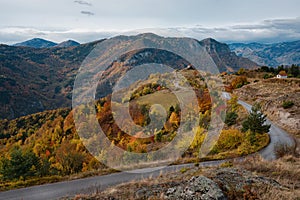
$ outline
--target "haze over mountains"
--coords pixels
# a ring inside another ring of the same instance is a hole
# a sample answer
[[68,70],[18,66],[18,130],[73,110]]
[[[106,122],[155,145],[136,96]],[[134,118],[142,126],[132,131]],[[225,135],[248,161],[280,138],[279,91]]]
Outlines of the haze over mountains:
[[241,43],[235,43],[229,45],[230,49],[235,52],[239,56],[241,56],[249,59],[261,65],[276,67],[280,65],[285,65],[300,64],[300,39],[299,41],[270,44],[252,43],[247,44]]
[[[86,57],[102,40],[80,45],[79,43],[72,41],[68,41],[58,44],[41,39],[35,39],[15,45],[17,46],[0,45],[0,119],[6,118],[10,119],[46,110],[64,107],[71,107],[72,92],[74,81],[80,66]],[[220,71],[234,72],[241,68],[246,68],[250,69],[260,66],[249,59],[238,56],[232,52],[227,44],[221,43],[213,39],[209,38],[198,42],[207,49],[206,50],[216,64]],[[111,90],[105,86],[114,84],[115,78],[119,76],[128,69],[125,64],[139,54],[145,54],[144,62],[151,61],[159,62],[162,58],[159,58],[160,53],[155,52],[152,48],[147,50],[141,50],[125,56],[124,59],[112,64],[108,69],[105,77],[101,80],[100,87],[102,96],[108,95]],[[182,69],[186,67],[186,63],[181,63],[175,62],[173,54],[161,54],[168,64],[174,63],[178,69]],[[133,36],[145,42],[160,37],[153,34],[143,34],[135,36]]]

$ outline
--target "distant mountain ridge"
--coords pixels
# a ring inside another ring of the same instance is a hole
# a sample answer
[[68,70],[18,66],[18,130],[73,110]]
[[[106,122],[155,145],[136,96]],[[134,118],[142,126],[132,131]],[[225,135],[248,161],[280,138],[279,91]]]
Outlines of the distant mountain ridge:
[[[60,47],[55,46],[40,48],[31,48],[20,46],[16,46],[0,45],[0,119],[6,118],[10,119],[38,112],[64,107],[71,107],[72,94],[73,84],[79,68],[86,57],[102,40],[70,47],[62,43]],[[172,54],[152,49],[144,49],[132,52],[117,62],[113,62],[105,73],[106,75],[100,82],[103,96],[109,94],[110,90],[108,87],[114,84],[117,77],[126,72],[130,67],[126,64],[135,60],[136,64],[143,62],[147,63],[158,63],[162,60],[179,69],[185,68],[187,64],[179,60]],[[212,58],[221,72],[226,71],[236,71],[240,68],[252,68],[259,65],[247,59],[236,56],[236,54],[230,51],[229,47],[225,44],[212,39],[207,39],[199,42],[205,48]],[[134,37],[142,42],[146,42],[162,38],[153,34],[141,34]],[[118,35],[119,39],[125,40],[130,37]],[[141,57],[137,55],[149,55]],[[141,61],[135,58],[143,58]]]
[[53,47],[57,45],[57,43],[54,43],[54,42],[39,38],[35,38],[33,39],[19,43],[12,45],[15,46],[29,47],[38,48],[46,48]]
[[29,40],[19,43],[12,45],[15,46],[24,47],[41,48],[61,47],[67,47],[78,46],[81,44],[77,42],[72,40],[68,40],[58,44],[54,42],[40,38],[34,38],[30,40]]
[[247,58],[261,65],[271,66],[272,67],[276,67],[280,65],[285,65],[300,64],[300,40],[292,42],[286,42],[271,44],[251,43],[247,44],[243,43],[237,43],[229,44],[230,49],[236,53],[239,56]]
[[[262,65],[276,67],[280,65],[300,64],[300,41],[276,43],[272,44],[255,43],[234,43],[226,45],[225,43],[221,43],[211,38],[208,38],[198,42],[202,45],[205,46],[208,52],[214,59],[220,69],[224,71],[234,71],[234,69],[230,69],[235,63],[239,66],[233,66],[233,68],[240,67],[247,68],[247,66]],[[35,38],[30,40],[23,42],[15,44],[14,46],[19,46],[37,48],[67,47],[73,47],[81,44],[73,40],[69,40],[58,44],[54,42],[39,38]],[[227,60],[226,57],[231,57],[235,60]],[[232,52],[234,52],[238,57],[237,59]],[[220,54],[222,58],[220,60]],[[249,60],[243,59],[248,58]]]

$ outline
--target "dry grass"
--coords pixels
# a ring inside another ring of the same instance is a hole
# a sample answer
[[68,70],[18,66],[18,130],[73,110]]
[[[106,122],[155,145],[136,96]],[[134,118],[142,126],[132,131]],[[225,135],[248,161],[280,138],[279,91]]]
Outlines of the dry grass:
[[254,183],[250,183],[241,190],[234,190],[224,191],[224,192],[229,200],[243,199],[282,200],[300,200],[300,158],[292,156],[286,156],[278,160],[269,162],[261,159],[260,157],[255,157],[249,158],[241,162],[227,163],[219,167],[203,168],[194,167],[190,168],[184,168],[178,172],[173,173],[163,174],[156,178],[151,178],[120,185],[108,189],[102,192],[98,192],[91,195],[77,195],[74,199],[105,199],[153,199],[151,200],[159,199],[163,199],[165,188],[170,188],[183,183],[183,182],[188,180],[193,176],[203,175],[213,179],[215,178],[210,176],[223,167],[228,168],[233,167],[244,170],[247,170],[251,172],[259,177],[267,177],[278,182],[281,186],[279,187],[275,185],[262,183],[258,184]]
[[290,200],[300,200],[300,158],[290,155],[288,155],[274,161],[266,161],[258,157],[254,157],[246,159],[242,162],[236,163],[234,165],[239,167],[245,169],[263,176],[269,177],[275,180],[285,187],[287,188],[284,190],[274,187],[266,186],[255,188],[255,192],[259,199],[264,199],[281,200],[285,199]]
[[[234,91],[241,99],[251,104],[255,102],[259,102],[262,106],[263,112],[268,115],[269,119],[283,129],[297,137],[300,138],[300,124],[299,126],[300,118],[300,79],[291,79],[293,78],[285,79],[281,79],[273,78],[271,79],[263,80],[263,79],[258,82],[250,84]],[[287,101],[291,101],[294,105],[290,108],[284,110],[282,104]]]
[[295,156],[295,157],[299,155],[299,152],[297,152],[297,146],[296,144],[294,145],[283,144],[277,143],[274,148],[275,149],[274,152],[276,156],[276,158],[281,158],[287,155],[294,156]]
[[[154,200],[163,199],[162,188],[167,188],[172,187],[179,184],[183,181],[190,179],[193,175],[201,173],[201,171],[193,169],[186,168],[182,168],[181,172],[162,174],[156,178],[148,178],[138,181],[133,181],[129,183],[125,183],[108,189],[102,192],[95,192],[94,194],[86,195],[81,194],[77,195],[73,198],[69,199],[80,200],[88,200],[92,199],[101,200],[105,200],[116,199],[121,200],[126,199],[130,200],[141,199],[146,199],[143,197],[139,197],[139,192],[143,193],[144,192],[150,191],[149,195],[147,199]],[[68,199],[70,198],[65,198]]]

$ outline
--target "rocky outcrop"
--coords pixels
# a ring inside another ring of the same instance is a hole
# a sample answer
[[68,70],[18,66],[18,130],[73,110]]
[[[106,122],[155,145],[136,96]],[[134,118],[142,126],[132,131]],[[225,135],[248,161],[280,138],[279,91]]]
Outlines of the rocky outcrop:
[[282,186],[276,181],[272,179],[260,176],[255,175],[248,171],[235,168],[221,168],[216,170],[212,170],[208,172],[207,177],[203,176],[199,176],[193,177],[188,181],[183,182],[176,186],[171,188],[165,189],[164,199],[178,199],[187,200],[191,199],[204,200],[220,200],[227,199],[230,194],[235,193],[244,193],[248,192],[250,197],[252,194],[250,188],[266,186],[281,189],[287,189]]
[[214,168],[206,169],[194,167],[183,173],[172,173],[152,179],[134,183],[124,184],[108,189],[100,193],[93,195],[81,195],[74,199],[89,200],[87,199],[106,200],[137,199],[140,200],[148,199],[183,200],[214,200],[237,199],[267,199],[262,197],[260,192],[264,193],[268,189],[278,192],[287,192],[290,190],[284,187],[276,181],[272,179],[256,175],[249,171],[238,168]]
[[277,181],[265,177],[254,175],[250,172],[248,171],[235,168],[222,168],[212,172],[211,178],[220,185],[223,191],[235,191],[237,192],[245,190],[246,187],[253,185],[266,185],[282,189],[284,189]]
[[193,177],[188,181],[185,183],[178,186],[174,187],[168,189],[165,195],[165,199],[173,199],[192,200],[214,200],[212,199],[221,200],[225,200],[226,198],[222,191],[216,183],[210,179],[206,177],[202,176],[197,176],[199,177]]

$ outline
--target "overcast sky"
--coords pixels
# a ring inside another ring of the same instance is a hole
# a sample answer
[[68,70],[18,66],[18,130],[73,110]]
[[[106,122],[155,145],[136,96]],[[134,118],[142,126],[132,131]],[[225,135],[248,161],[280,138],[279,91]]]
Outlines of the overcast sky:
[[218,40],[226,42],[266,42],[290,41],[300,39],[300,0],[203,0],[91,0],[1,0],[0,5],[0,43],[12,44],[18,42],[37,37],[59,42],[69,39],[73,39],[82,43],[104,38],[111,37],[120,34],[133,34],[143,32],[154,32],[162,35],[171,36],[186,36],[201,39],[212,37]]

